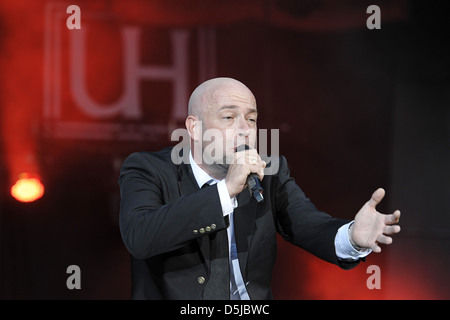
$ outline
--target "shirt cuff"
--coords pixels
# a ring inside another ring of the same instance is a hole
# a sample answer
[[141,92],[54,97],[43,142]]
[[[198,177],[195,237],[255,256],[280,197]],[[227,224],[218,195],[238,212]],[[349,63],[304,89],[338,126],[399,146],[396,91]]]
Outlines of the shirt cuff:
[[226,185],[225,180],[222,180],[217,183],[217,187],[221,204],[222,208],[223,215],[224,217],[227,215],[231,214],[237,206],[238,206],[236,197],[230,198],[228,190]]
[[342,260],[346,260],[355,261],[359,259],[363,258],[370,254],[373,251],[369,248],[358,250],[352,246],[350,242],[348,230],[353,221],[340,227],[336,235],[335,240],[335,248],[337,257]]

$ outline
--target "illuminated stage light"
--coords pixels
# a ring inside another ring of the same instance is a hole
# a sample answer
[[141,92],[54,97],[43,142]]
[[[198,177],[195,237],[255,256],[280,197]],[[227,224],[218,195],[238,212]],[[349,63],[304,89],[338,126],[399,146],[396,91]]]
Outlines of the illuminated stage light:
[[23,202],[31,202],[36,200],[42,197],[44,193],[44,187],[40,180],[36,177],[32,177],[29,173],[23,173],[17,181],[11,188],[11,195],[17,200]]

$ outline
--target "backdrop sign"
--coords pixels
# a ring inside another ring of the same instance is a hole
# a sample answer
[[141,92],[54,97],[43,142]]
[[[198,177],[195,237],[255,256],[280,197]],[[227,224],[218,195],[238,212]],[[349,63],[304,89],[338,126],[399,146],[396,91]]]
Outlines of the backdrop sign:
[[215,66],[214,57],[214,29],[205,27],[187,28],[163,27],[124,23],[111,13],[82,11],[80,29],[70,29],[65,25],[69,15],[65,12],[65,8],[55,3],[46,3],[44,57],[44,93],[43,116],[46,135],[53,138],[85,139],[90,140],[138,141],[158,139],[161,135],[168,136],[186,117],[187,103],[191,89],[190,82],[197,83],[214,75]]

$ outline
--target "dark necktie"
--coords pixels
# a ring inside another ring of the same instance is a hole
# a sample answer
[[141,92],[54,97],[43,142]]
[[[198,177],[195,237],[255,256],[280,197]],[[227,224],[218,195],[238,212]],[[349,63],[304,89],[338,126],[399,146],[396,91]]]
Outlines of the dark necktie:
[[[226,228],[209,234],[210,248],[210,274],[204,290],[203,297],[206,300],[230,300],[230,282],[229,259],[229,255],[227,231]],[[209,186],[207,182],[202,188]]]

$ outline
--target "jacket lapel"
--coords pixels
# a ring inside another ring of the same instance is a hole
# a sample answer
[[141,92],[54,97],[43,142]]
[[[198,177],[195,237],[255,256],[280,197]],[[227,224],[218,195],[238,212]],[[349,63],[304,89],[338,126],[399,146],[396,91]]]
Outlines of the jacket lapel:
[[194,192],[199,190],[198,184],[196,183],[190,164],[186,164],[182,163],[178,165],[179,177],[178,184],[180,196],[186,195]]
[[[178,187],[179,189],[180,197],[194,192],[199,190],[199,188],[192,171],[190,164],[181,163],[178,167],[179,175]],[[202,236],[204,237],[198,237],[196,240],[199,246],[199,248],[207,264],[209,269],[210,260],[209,237]]]
[[248,190],[244,190],[237,196],[238,206],[234,211],[233,217],[234,219],[235,237],[240,267],[243,276],[246,278],[246,267],[249,250],[253,236],[255,223],[255,216],[258,208],[258,204],[251,196]]

